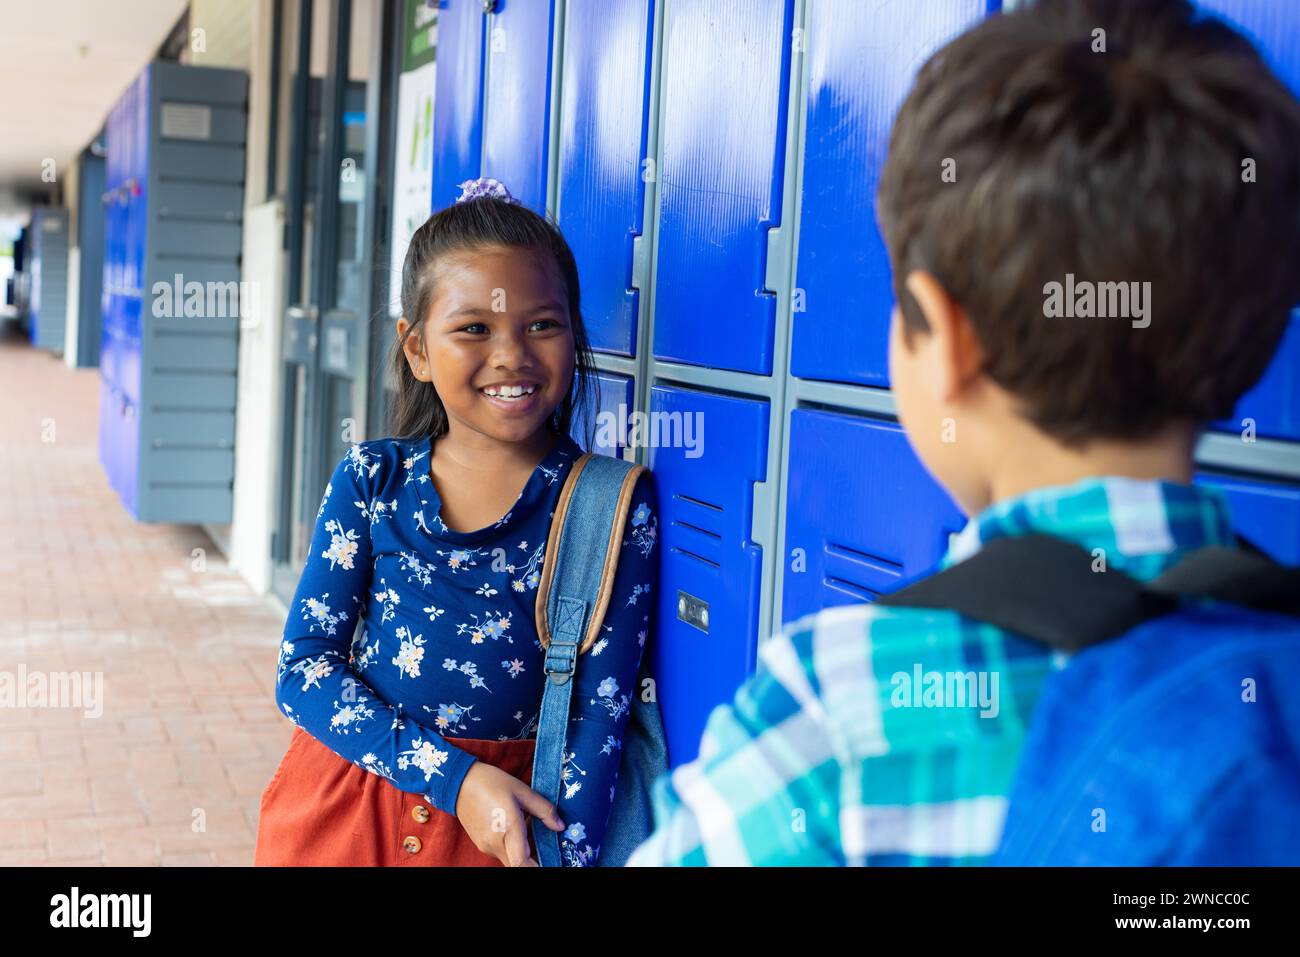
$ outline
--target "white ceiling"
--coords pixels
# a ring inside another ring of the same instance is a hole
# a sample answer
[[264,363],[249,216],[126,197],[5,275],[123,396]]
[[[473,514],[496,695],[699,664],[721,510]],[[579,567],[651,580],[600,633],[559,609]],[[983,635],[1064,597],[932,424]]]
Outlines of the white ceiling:
[[111,105],[157,50],[186,7],[188,0],[0,0],[0,217],[19,211],[23,194],[50,189],[41,180],[42,160],[53,157],[58,176],[99,130]]

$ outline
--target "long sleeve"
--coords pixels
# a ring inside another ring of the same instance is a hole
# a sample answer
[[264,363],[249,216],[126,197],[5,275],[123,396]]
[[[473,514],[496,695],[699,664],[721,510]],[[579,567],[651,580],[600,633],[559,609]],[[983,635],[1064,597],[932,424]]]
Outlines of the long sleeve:
[[708,717],[698,758],[658,778],[653,789],[656,828],[650,838],[634,851],[626,866],[756,866],[778,864],[805,866],[841,866],[837,807],[823,796],[839,792],[841,777],[838,747],[825,720],[812,661],[813,631],[795,625],[763,642],[755,674],[738,689],[732,702],[718,705]]
[[308,557],[290,608],[281,644],[275,701],[290,719],[345,759],[391,782],[399,790],[425,795],[434,807],[454,815],[460,786],[475,758],[384,700],[360,676],[351,661],[353,631],[366,609],[372,582],[371,522],[385,507],[367,492],[375,465],[368,462],[364,445],[354,446],[335,469],[318,512]]
[[566,866],[588,866],[595,863],[608,822],[622,756],[622,742],[634,695],[642,691],[637,685],[640,662],[651,622],[657,584],[657,501],[652,478],[644,473],[634,489],[609,605],[596,644],[578,659],[564,758],[563,783],[557,811],[568,828],[561,836],[561,852]]

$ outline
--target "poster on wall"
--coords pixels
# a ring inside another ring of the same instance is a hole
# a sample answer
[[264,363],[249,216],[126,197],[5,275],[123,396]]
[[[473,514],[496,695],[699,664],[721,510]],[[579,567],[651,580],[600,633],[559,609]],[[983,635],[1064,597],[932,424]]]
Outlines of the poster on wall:
[[431,208],[431,176],[433,109],[436,74],[435,51],[437,11],[419,0],[408,0],[403,64],[404,72],[399,76],[397,102],[398,115],[393,182],[389,312],[394,317],[401,314],[400,293],[402,264],[412,235],[429,216]]

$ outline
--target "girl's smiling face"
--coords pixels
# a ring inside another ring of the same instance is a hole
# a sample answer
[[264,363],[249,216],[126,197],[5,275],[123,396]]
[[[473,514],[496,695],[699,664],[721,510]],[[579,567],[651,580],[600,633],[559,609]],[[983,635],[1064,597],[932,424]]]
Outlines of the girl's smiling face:
[[[434,263],[434,294],[423,324],[402,343],[405,356],[416,379],[433,385],[445,406],[450,431],[468,430],[501,442],[516,443],[532,439],[571,390],[575,366],[575,346],[565,285],[557,267],[544,252],[508,247],[490,248],[447,254]],[[398,322],[398,337],[406,334],[407,318]]]

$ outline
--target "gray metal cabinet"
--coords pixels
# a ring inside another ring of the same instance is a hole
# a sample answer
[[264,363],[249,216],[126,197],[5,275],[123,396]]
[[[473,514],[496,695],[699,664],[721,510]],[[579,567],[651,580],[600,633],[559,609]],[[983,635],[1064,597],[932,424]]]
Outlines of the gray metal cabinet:
[[105,250],[102,300],[100,460],[129,512],[141,521],[224,523],[231,519],[238,332],[241,306],[247,313],[250,295],[239,281],[245,157],[247,77],[244,72],[157,61],[148,66],[112,109],[106,128]]

